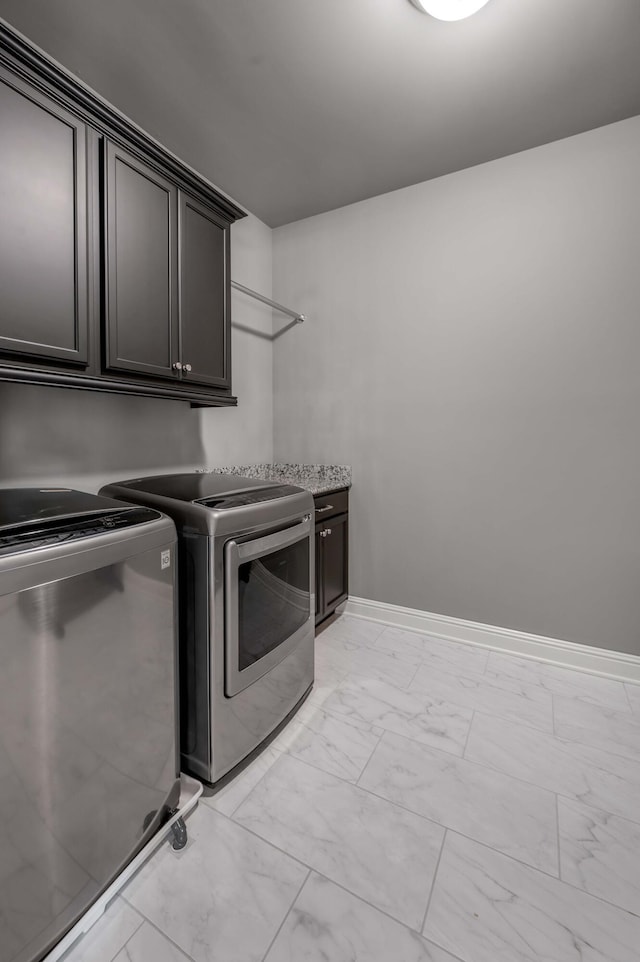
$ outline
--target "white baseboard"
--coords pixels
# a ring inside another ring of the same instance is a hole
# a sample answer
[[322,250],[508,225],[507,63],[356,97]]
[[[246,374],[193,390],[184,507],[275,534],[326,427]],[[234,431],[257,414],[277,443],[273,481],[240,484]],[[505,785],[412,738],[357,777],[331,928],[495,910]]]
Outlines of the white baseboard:
[[349,615],[407,630],[422,632],[441,639],[479,646],[632,683],[640,684],[640,656],[559,640],[515,630],[496,627],[418,610],[351,596],[339,610]]

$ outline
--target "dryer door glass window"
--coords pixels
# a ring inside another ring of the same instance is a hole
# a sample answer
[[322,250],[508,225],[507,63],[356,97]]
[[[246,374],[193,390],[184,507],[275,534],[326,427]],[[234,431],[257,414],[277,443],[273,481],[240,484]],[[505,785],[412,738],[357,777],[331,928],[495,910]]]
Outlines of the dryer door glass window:
[[240,564],[238,571],[238,618],[239,670],[243,671],[283,643],[306,623],[309,617],[310,605],[309,560],[309,538],[304,539],[294,544],[254,560]]

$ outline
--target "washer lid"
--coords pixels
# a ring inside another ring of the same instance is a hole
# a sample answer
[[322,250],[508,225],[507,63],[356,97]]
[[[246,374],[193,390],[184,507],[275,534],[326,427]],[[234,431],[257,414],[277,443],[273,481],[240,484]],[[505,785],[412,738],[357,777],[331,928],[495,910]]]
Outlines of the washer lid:
[[24,488],[20,489],[0,489],[0,555],[42,547],[50,547],[62,543],[104,534],[156,520],[162,516],[153,509],[127,505],[115,500],[62,488]]
[[46,487],[48,488],[26,488],[0,489],[0,531],[7,528],[39,521],[68,518],[75,518],[80,515],[93,515],[107,512],[127,510],[127,506],[115,500],[66,488]]

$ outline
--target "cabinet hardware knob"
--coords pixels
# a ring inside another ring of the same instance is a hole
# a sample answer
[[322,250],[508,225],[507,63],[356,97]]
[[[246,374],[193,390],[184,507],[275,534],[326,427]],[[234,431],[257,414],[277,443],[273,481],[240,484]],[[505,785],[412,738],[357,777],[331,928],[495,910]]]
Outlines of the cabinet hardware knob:
[[186,363],[185,365],[184,363],[184,369],[187,373],[191,372],[192,368],[192,367],[190,363]]
[[330,528],[326,529],[325,530],[325,535],[327,536],[331,535],[332,531],[332,529]]
[[178,371],[182,370],[182,366],[181,362],[177,361],[178,362],[174,362],[172,366],[174,370]]

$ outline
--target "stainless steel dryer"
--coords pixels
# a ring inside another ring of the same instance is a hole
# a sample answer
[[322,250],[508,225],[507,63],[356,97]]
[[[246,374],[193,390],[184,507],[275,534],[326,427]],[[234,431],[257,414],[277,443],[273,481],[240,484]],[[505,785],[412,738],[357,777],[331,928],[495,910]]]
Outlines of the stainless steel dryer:
[[0,962],[33,962],[42,958],[87,909],[178,804],[179,786],[176,723],[175,529],[171,521],[155,511],[65,489],[0,489]]
[[106,486],[101,493],[158,508],[173,518],[179,534],[179,563],[181,742],[183,768],[212,785],[238,764],[290,714],[312,686],[314,666],[315,559],[313,547],[313,499],[310,493],[294,486],[213,473],[192,473],[142,478]]

